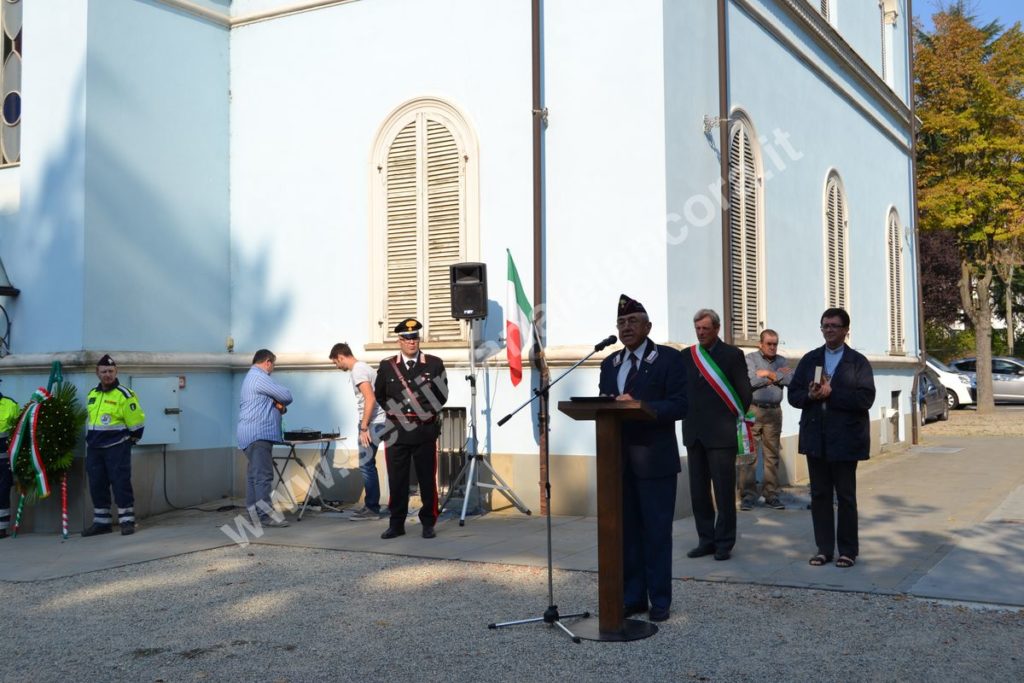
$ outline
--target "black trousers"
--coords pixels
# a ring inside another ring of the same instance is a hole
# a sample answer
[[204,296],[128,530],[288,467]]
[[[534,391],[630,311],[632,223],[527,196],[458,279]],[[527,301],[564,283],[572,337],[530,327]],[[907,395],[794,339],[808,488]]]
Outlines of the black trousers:
[[118,508],[118,523],[134,522],[134,496],[131,481],[131,459],[132,441],[125,441],[107,448],[87,448],[86,469],[90,494],[94,505],[94,523],[104,525],[112,525],[111,496],[111,488]]
[[[858,533],[858,518],[856,496],[856,477],[857,461],[829,461],[824,458],[807,456],[810,483],[812,520],[815,540],[818,552],[828,557],[832,557],[837,546],[839,555],[856,558],[859,552]],[[838,500],[838,515],[833,514],[833,494]]]
[[385,445],[385,455],[388,475],[390,499],[389,504],[391,527],[403,527],[408,512],[409,496],[410,465],[415,467],[420,491],[422,506],[419,512],[420,521],[425,526],[433,526],[438,516],[438,500],[436,480],[437,461],[436,448],[436,441],[431,440],[416,444],[401,444]]
[[731,551],[736,542],[736,527],[737,521],[735,500],[736,478],[736,447],[707,449],[699,441],[687,447],[687,460],[692,508],[700,546],[721,551]]

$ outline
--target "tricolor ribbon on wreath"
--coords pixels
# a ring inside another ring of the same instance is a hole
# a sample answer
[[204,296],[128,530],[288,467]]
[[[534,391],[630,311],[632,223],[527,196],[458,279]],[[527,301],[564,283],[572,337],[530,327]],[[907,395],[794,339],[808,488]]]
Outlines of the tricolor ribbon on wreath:
[[39,450],[37,433],[40,409],[45,402],[51,398],[51,393],[40,386],[32,395],[30,405],[24,412],[13,432],[8,451],[11,470],[15,471],[16,460],[26,439],[29,441],[29,454],[34,472],[40,498],[44,498],[50,495],[51,491],[46,471],[41,454]]
[[705,349],[698,344],[694,344],[690,348],[691,355],[698,370],[736,418],[737,422],[737,458],[742,463],[751,463],[756,456],[756,444],[753,434],[753,427],[755,418],[752,412],[744,412],[743,407],[738,395],[725,375]]

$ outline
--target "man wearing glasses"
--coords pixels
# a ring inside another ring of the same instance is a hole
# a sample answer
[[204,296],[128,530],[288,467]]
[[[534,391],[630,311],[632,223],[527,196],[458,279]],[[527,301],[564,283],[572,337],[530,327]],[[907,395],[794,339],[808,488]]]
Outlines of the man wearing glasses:
[[[856,471],[858,461],[868,459],[870,448],[869,413],[875,398],[873,371],[867,359],[845,343],[850,324],[849,314],[841,308],[829,308],[822,315],[820,325],[825,345],[804,355],[798,365],[789,388],[788,399],[791,405],[802,410],[799,435],[799,452],[806,455],[810,480],[812,521],[817,552],[808,562],[813,566],[821,566],[831,561],[837,549],[836,567],[847,568],[854,566],[859,551],[856,491]],[[833,512],[833,495],[838,499],[838,517]]]
[[247,458],[246,491],[246,506],[251,518],[265,527],[285,527],[289,525],[283,516],[274,511],[271,495],[274,475],[272,456],[273,445],[282,441],[282,415],[293,399],[289,390],[271,379],[276,360],[276,355],[266,349],[260,349],[254,355],[251,367],[242,383],[240,393],[240,405],[237,432],[239,448],[243,450]]
[[392,539],[405,534],[405,522],[408,511],[410,466],[415,467],[420,490],[422,506],[419,512],[423,538],[434,539],[438,508],[436,477],[436,441],[439,433],[438,414],[449,396],[444,364],[440,358],[420,352],[420,331],[423,325],[415,318],[406,318],[393,329],[398,336],[399,354],[381,362],[375,382],[374,394],[377,402],[385,411],[387,422],[383,435],[390,493],[390,521],[388,529],[381,535],[381,539]]
[[623,555],[625,616],[649,611],[650,621],[665,621],[670,615],[671,591],[672,532],[678,474],[681,470],[675,422],[685,417],[687,410],[685,376],[681,354],[674,349],[656,344],[648,338],[652,325],[642,304],[623,294],[618,303],[616,326],[624,348],[604,359],[600,369],[599,394],[622,400],[641,400],[657,414],[654,421],[623,422],[621,435],[623,462]]

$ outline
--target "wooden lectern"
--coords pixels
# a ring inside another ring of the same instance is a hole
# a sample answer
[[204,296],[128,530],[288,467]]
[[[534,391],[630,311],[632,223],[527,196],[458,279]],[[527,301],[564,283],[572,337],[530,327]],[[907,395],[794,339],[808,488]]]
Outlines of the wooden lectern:
[[574,627],[575,633],[582,638],[604,641],[628,641],[649,637],[658,631],[657,625],[647,621],[624,618],[623,519],[622,484],[621,423],[625,421],[653,420],[656,414],[639,400],[627,401],[604,400],[596,399],[559,402],[558,409],[575,420],[596,422],[596,446],[598,537],[599,618],[596,631],[592,623],[581,622]]

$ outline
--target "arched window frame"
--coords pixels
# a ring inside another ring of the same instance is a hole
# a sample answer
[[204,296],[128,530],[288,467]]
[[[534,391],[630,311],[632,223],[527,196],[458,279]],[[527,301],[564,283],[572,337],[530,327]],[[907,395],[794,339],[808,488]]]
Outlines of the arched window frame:
[[904,271],[902,229],[898,213],[895,208],[890,208],[886,220],[887,309],[888,313],[889,350],[890,354],[901,355],[905,353],[905,324],[903,291],[904,287]]
[[[409,293],[415,303],[404,310],[424,323],[423,340],[438,345],[449,343],[460,346],[468,341],[468,326],[451,317],[448,266],[454,263],[479,260],[480,247],[479,228],[479,148],[476,136],[465,115],[452,104],[435,97],[420,97],[402,104],[386,118],[375,137],[369,170],[371,195],[370,228],[370,326],[372,342],[383,343],[394,339],[393,327],[405,316],[389,315],[389,288],[393,296],[397,288],[389,279],[389,256],[388,188],[389,154],[396,139],[409,124],[415,123],[416,227],[415,290]],[[428,233],[429,198],[425,187],[428,122],[441,123],[450,134],[457,150],[459,199],[457,212],[459,243],[457,249],[444,248],[442,259],[431,259],[431,243]]]
[[827,175],[823,200],[822,216],[823,222],[823,241],[824,295],[826,308],[839,307],[850,312],[848,241],[849,210],[844,186],[838,173],[833,170]]
[[734,344],[756,344],[760,330],[764,328],[766,320],[764,282],[764,177],[762,156],[757,134],[749,116],[744,112],[736,110],[730,118],[729,143],[730,225],[729,275],[731,284],[731,327]]

